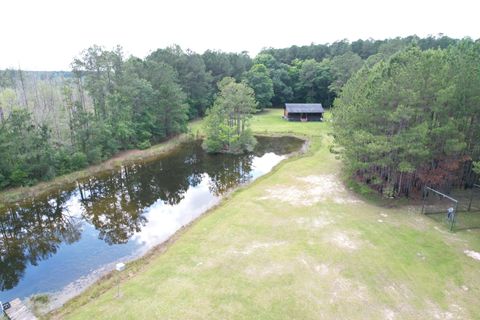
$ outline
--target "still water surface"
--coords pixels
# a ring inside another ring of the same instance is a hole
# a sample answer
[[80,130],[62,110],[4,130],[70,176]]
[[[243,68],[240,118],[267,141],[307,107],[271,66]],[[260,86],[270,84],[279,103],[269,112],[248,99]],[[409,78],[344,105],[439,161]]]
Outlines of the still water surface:
[[139,162],[83,179],[49,194],[0,208],[0,301],[9,301],[17,297],[23,298],[40,293],[54,293],[53,297],[60,303],[76,294],[106,272],[112,270],[116,262],[127,261],[140,256],[153,247],[166,240],[179,229],[193,220],[217,203],[225,192],[238,185],[252,180],[268,172],[288,154],[299,149],[304,141],[291,137],[271,138],[259,137],[255,153],[244,155],[209,155],[203,151],[199,141],[186,143],[167,155],[147,162]]

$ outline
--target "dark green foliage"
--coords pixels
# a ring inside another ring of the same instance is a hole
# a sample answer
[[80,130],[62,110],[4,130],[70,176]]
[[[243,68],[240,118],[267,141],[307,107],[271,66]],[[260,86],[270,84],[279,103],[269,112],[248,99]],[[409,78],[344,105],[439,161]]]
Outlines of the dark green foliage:
[[213,77],[215,83],[226,77],[232,77],[236,79],[236,80],[240,80],[244,72],[250,69],[252,63],[251,59],[246,52],[239,53],[228,53],[217,51],[208,50],[203,53],[202,57],[207,69]]
[[[422,38],[411,37],[380,40],[339,41],[326,45],[293,46],[289,48],[263,50],[253,61],[246,52],[234,53],[207,50],[201,55],[176,46],[157,50],[144,59],[131,57],[125,61],[120,46],[110,51],[98,46],[90,47],[72,62],[72,72],[34,72],[18,70],[0,70],[0,189],[22,185],[29,185],[103,161],[119,151],[134,148],[143,149],[186,130],[187,120],[204,115],[215,99],[222,95],[214,84],[227,77],[245,81],[254,90],[259,109],[269,106],[281,107],[287,102],[319,102],[328,108],[336,96],[345,91],[336,104],[345,109],[360,105],[369,112],[352,111],[355,116],[345,116],[345,121],[355,121],[354,125],[346,125],[339,132],[352,140],[352,149],[345,148],[345,156],[356,170],[370,170],[366,163],[376,163],[378,168],[389,168],[377,175],[387,178],[390,189],[401,190],[407,178],[411,182],[419,167],[444,169],[452,164],[451,157],[464,159],[466,178],[461,180],[470,185],[479,165],[473,166],[471,161],[479,161],[479,81],[478,43],[468,40],[461,41],[443,36]],[[228,149],[237,151],[252,143],[247,135],[228,140]],[[378,123],[374,132],[367,131],[363,123],[374,125]],[[365,177],[370,181],[382,181],[370,172]],[[212,151],[225,148],[221,138],[218,146],[211,145]],[[430,167],[425,165],[425,159],[436,159]],[[445,50],[421,52],[432,48]],[[355,150],[363,144],[369,144],[366,148]],[[401,49],[410,52],[396,55]],[[358,132],[347,131],[359,127]]]
[[241,153],[247,151],[252,151],[256,141],[249,127],[249,120],[256,109],[257,105],[254,91],[244,83],[236,83],[234,78],[225,78],[218,84],[220,91],[213,106],[208,110],[205,125],[206,138],[203,144],[204,149],[208,152],[217,153]]
[[459,42],[459,40],[442,35],[437,36],[431,36],[424,38],[420,38],[417,36],[410,36],[402,38],[399,37],[391,39],[379,40],[370,39],[364,40],[360,39],[350,43],[346,40],[337,41],[331,44],[313,44],[306,46],[293,46],[286,48],[277,49],[271,48],[263,50],[261,53],[267,53],[271,55],[278,61],[282,63],[291,64],[296,59],[302,60],[311,59],[320,61],[326,58],[331,58],[338,55],[342,55],[350,51],[358,55],[363,59],[365,59],[380,52],[382,46],[384,51],[386,47],[390,47],[394,44],[400,49],[405,48],[411,45],[417,45],[421,50],[436,49],[438,48],[445,49],[449,46]]
[[138,144],[137,145],[138,148],[142,150],[143,150],[147,149],[151,147],[151,144],[149,140],[144,140],[146,141],[141,142]]
[[186,94],[189,107],[189,117],[193,118],[204,115],[206,109],[213,101],[212,96],[214,91],[213,82],[213,77],[207,70],[202,56],[191,51],[183,52],[179,46],[175,46],[164,49],[159,49],[155,51],[147,57],[146,61],[151,61],[159,63],[164,63],[172,67],[175,71],[178,78],[178,83]]
[[332,98],[329,87],[332,81],[332,78],[330,68],[330,60],[323,60],[321,63],[311,59],[304,61],[301,65],[299,72],[299,80],[297,88],[297,97],[304,97],[303,101],[309,103],[321,102],[326,106],[330,106]]
[[342,153],[347,165],[356,175],[358,179],[367,183],[380,192],[398,195],[407,195],[419,191],[424,184],[445,190],[455,186],[468,186],[475,182],[476,177],[472,170],[472,160],[480,159],[480,148],[477,140],[480,135],[480,45],[469,40],[465,40],[447,50],[432,50],[422,51],[418,48],[413,47],[394,55],[389,59],[378,63],[372,67],[366,65],[346,83],[339,98],[335,100],[334,123],[335,142],[342,147]]
[[380,61],[388,59],[393,54],[410,46],[415,45],[424,50],[435,48],[445,48],[459,41],[439,34],[439,36],[430,36],[423,39],[416,36],[381,40],[358,40],[350,43],[346,40],[337,41],[331,44],[312,44],[308,46],[292,46],[288,48],[278,49],[269,48],[264,50],[254,59],[254,63],[265,65],[269,70],[274,89],[274,94],[271,100],[274,107],[282,107],[285,102],[319,102],[327,107],[331,106],[332,102],[348,79],[362,66],[365,60],[371,66]]
[[262,64],[254,64],[250,70],[245,73],[244,77],[247,85],[253,89],[255,94],[255,98],[258,103],[258,108],[261,110],[272,105],[271,101],[274,94],[273,83],[271,78],[270,73],[266,66]]
[[[178,47],[156,52],[144,61],[133,57],[124,63],[120,49],[113,52],[100,51],[95,47],[86,51],[82,61],[76,60],[75,64],[77,73],[84,75],[87,90],[94,99],[94,113],[92,114],[80,107],[73,117],[74,126],[78,128],[77,142],[81,151],[85,153],[90,162],[98,161],[113,154],[119,150],[140,146],[144,148],[151,142],[157,142],[176,134],[185,132],[189,109],[186,103],[187,98],[179,82],[177,69],[183,72],[184,82],[185,87],[193,93],[193,82],[189,83],[185,79],[194,72],[185,67],[178,59],[189,59]],[[103,67],[95,67],[95,73],[84,68],[99,64],[107,66]],[[114,70],[108,66],[118,66]],[[197,105],[201,110],[205,105]]]
[[0,183],[3,188],[11,186],[30,185],[40,181],[50,179],[55,173],[55,169],[53,166],[52,151],[52,147],[49,140],[50,138],[48,127],[32,125],[30,114],[25,110],[14,110],[5,121],[0,124]]
[[348,51],[342,55],[336,56],[331,59],[330,71],[333,78],[333,80],[328,88],[337,95],[340,93],[341,89],[351,76],[362,67],[364,62],[360,56],[355,53]]
[[[144,149],[154,143],[186,131],[189,109],[187,101],[191,102],[196,114],[203,112],[208,100],[198,100],[209,93],[204,90],[208,84],[198,84],[196,74],[203,69],[203,74],[208,78],[199,55],[189,55],[187,73],[182,73],[185,86],[191,91],[189,101],[179,82],[177,71],[168,63],[151,59],[143,60],[132,58],[125,62],[120,47],[111,52],[95,46],[85,50],[73,64],[73,78],[64,82],[61,88],[61,100],[68,119],[68,128],[61,140],[52,137],[50,129],[44,124],[38,124],[28,109],[28,91],[20,89],[24,94],[23,101],[27,105],[23,108],[15,107],[20,100],[11,89],[7,88],[0,92],[0,101],[8,102],[8,114],[1,110],[0,125],[0,188],[34,184],[38,181],[47,180],[55,176],[77,170],[106,159],[119,151],[136,147]],[[9,78],[2,78],[2,85],[18,85],[19,77],[24,73],[12,73]],[[30,79],[25,77],[19,85],[23,86]],[[173,58],[178,56],[172,53]]]
[[254,64],[261,64],[267,67],[273,86],[273,96],[271,100],[272,105],[276,107],[282,106],[287,102],[291,102],[293,98],[293,84],[290,77],[289,70],[289,65],[282,63],[278,62],[273,56],[269,54],[261,53],[254,60]]

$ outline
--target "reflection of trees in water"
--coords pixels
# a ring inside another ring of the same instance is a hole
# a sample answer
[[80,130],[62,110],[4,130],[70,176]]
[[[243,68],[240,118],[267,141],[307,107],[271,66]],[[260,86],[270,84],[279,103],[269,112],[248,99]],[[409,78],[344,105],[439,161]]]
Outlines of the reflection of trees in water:
[[104,176],[94,177],[79,183],[79,188],[82,206],[84,210],[83,217],[99,231],[99,237],[109,244],[126,243],[133,234],[140,231],[147,221],[143,214],[144,209],[151,206],[160,199],[169,205],[177,205],[183,198],[190,185],[197,185],[201,180],[201,173],[196,172],[196,155],[191,154],[192,150],[190,144],[168,157],[158,161],[144,164],[136,164],[123,167],[119,170]]
[[[145,209],[160,200],[169,205],[176,205],[183,199],[189,187],[200,184],[205,173],[210,177],[209,188],[212,193],[219,195],[239,184],[249,180],[254,155],[209,155],[204,153],[199,142],[185,144],[167,157],[151,162],[129,165],[118,170],[91,177],[78,182],[78,189],[83,219],[92,224],[99,233],[99,238],[109,244],[125,244],[133,234],[140,231],[147,221],[143,213]],[[22,276],[28,263],[34,265],[55,253],[62,242],[71,243],[79,240],[81,235],[80,221],[69,216],[65,204],[75,193],[71,188],[66,191],[52,193],[47,198],[30,199],[20,204],[0,209],[0,290],[14,288]],[[256,149],[256,155],[261,156],[268,150],[262,147],[268,141],[260,139],[260,149]]]
[[284,137],[276,137],[276,138],[261,136],[257,136],[256,138],[258,142],[255,147],[254,154],[259,157],[263,156],[265,153],[272,152],[278,155],[283,155],[291,153],[299,150],[305,141],[298,138],[286,136]]
[[254,156],[249,154],[238,156],[230,155],[213,155],[208,157],[217,159],[209,159],[205,161],[204,170],[209,176],[211,180],[209,187],[210,191],[216,195],[220,195],[239,184],[247,182],[251,177],[252,163]]
[[72,243],[80,239],[81,233],[79,221],[65,213],[65,204],[71,195],[71,191],[52,193],[47,199],[37,200],[29,199],[13,206],[6,207],[0,210],[0,290],[7,290],[16,286],[19,280],[23,275],[28,263],[35,265],[42,260],[47,259],[56,252],[61,243]]
[[99,238],[110,244],[115,244],[126,243],[131,236],[136,232],[140,231],[142,226],[146,223],[146,219],[142,214],[142,208],[140,200],[137,197],[137,193],[133,192],[134,186],[128,184],[128,178],[131,173],[129,168],[122,168],[119,172],[102,178],[92,178],[78,185],[80,196],[80,201],[84,210],[82,216],[99,231]]

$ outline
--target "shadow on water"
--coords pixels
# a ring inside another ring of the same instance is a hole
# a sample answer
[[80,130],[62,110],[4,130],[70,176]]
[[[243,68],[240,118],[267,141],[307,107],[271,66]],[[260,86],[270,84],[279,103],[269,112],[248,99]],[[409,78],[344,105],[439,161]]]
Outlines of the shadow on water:
[[[15,297],[24,297],[38,292],[57,291],[69,283],[106,264],[131,256],[149,243],[153,245],[165,240],[183,225],[189,222],[213,205],[224,192],[238,185],[249,181],[267,172],[287,154],[300,149],[304,141],[290,137],[272,138],[258,137],[258,143],[254,153],[242,155],[209,155],[202,150],[200,141],[185,143],[167,155],[153,161],[135,163],[80,180],[75,184],[37,198],[27,199],[19,203],[7,205],[0,209],[0,300],[9,300]],[[61,274],[50,275],[56,271]]]

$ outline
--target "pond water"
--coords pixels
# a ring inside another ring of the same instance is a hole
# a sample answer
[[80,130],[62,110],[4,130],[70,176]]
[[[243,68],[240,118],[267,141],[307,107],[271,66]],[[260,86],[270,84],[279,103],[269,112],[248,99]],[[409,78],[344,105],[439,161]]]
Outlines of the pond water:
[[257,137],[258,143],[254,153],[243,155],[209,155],[202,150],[200,141],[185,143],[167,155],[147,162],[139,162],[83,179],[54,192],[0,208],[0,301],[9,301],[15,298],[25,298],[34,294],[49,293],[60,303],[73,296],[107,272],[113,269],[115,264],[137,258],[153,247],[165,241],[179,229],[193,220],[217,203],[225,192],[238,185],[252,180],[268,172],[288,154],[300,148],[304,140],[289,137],[271,138]]

